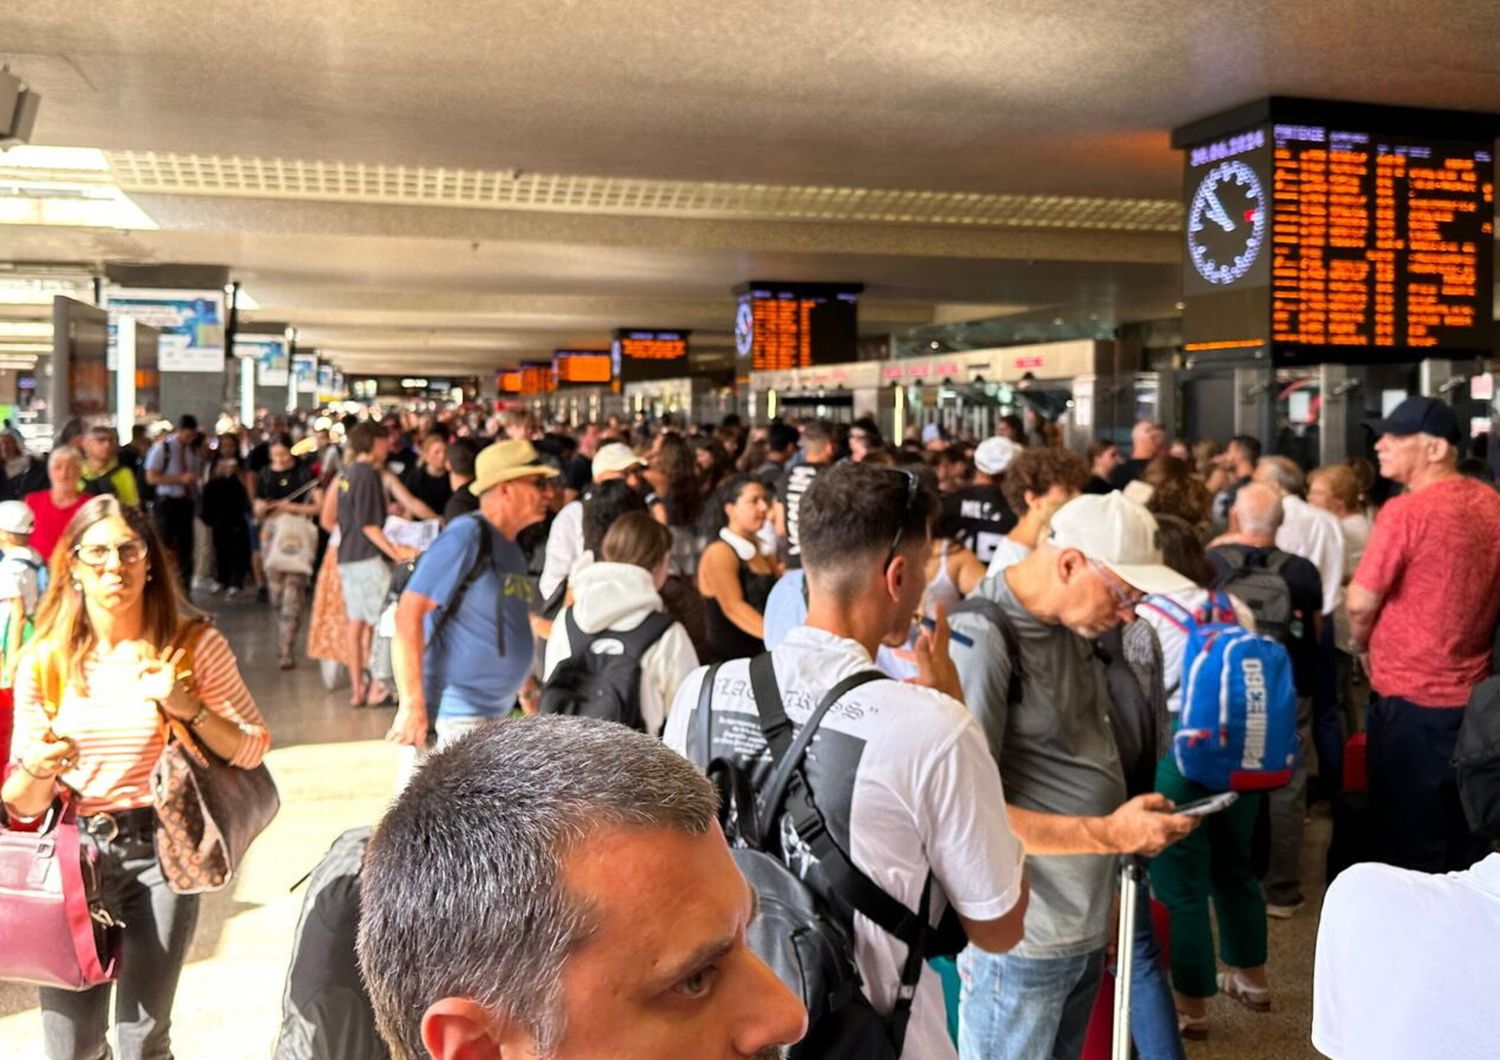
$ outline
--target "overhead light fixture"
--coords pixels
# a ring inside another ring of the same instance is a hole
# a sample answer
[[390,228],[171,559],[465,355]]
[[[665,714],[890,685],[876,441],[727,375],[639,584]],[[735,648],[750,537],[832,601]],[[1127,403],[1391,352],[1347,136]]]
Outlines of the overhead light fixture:
[[24,145],[0,153],[0,224],[65,227],[101,227],[134,230],[156,230],[158,225],[116,185],[104,154],[96,149],[52,147]]
[[0,355],[27,354],[49,354],[53,352],[53,346],[49,343],[6,343],[0,343]]
[[51,338],[53,333],[53,324],[49,321],[0,321],[0,341],[9,338]]
[[76,297],[87,288],[87,282],[35,277],[26,278],[14,277],[0,278],[0,305],[50,305],[56,295]]

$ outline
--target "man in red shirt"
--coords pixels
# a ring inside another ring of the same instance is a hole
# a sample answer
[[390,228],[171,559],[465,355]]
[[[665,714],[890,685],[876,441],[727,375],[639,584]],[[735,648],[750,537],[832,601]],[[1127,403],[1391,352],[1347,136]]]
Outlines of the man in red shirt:
[[1430,872],[1463,871],[1485,855],[1488,845],[1469,831],[1457,795],[1451,757],[1471,689],[1489,675],[1493,638],[1500,607],[1500,495],[1488,485],[1456,474],[1461,431],[1451,407],[1432,398],[1412,397],[1401,403],[1387,418],[1368,423],[1380,435],[1376,448],[1382,475],[1408,488],[1383,507],[1349,589],[1347,601],[1352,639],[1361,651],[1376,694],[1367,723],[1370,812],[1380,860],[1402,867]]

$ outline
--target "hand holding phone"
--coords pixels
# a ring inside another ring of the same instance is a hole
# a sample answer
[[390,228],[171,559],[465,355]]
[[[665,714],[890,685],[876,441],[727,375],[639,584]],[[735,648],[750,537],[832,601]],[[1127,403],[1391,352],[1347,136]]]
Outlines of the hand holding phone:
[[1170,812],[1184,816],[1201,818],[1228,808],[1237,801],[1239,795],[1235,792],[1225,792],[1177,806]]

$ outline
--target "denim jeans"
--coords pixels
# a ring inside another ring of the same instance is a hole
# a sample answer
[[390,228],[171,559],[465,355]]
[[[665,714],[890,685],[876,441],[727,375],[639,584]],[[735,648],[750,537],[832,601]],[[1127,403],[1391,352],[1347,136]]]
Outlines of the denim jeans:
[[47,1060],[108,1060],[112,1055],[106,1041],[112,1000],[120,1060],[172,1060],[170,1041],[171,1012],[180,974],[197,923],[200,897],[177,895],[166,886],[149,836],[123,837],[116,841],[99,845],[102,897],[109,911],[125,924],[117,981],[80,992],[44,988],[39,991]]
[[989,954],[970,945],[957,958],[961,982],[959,1049],[962,1060],[1078,1060],[1085,1040],[1104,965],[1104,950],[1063,958],[1029,958],[1006,954]]
[[1163,970],[1162,955],[1154,929],[1150,886],[1143,880],[1138,896],[1131,956],[1132,970],[1130,1018],[1132,1038],[1140,1060],[1187,1060],[1178,1027],[1176,1005]]

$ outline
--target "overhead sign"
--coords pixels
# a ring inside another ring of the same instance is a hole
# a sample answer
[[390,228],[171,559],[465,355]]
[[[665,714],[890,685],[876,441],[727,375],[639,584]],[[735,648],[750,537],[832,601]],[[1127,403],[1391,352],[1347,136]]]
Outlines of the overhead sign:
[[1433,356],[1480,356],[1492,350],[1495,119],[1482,116],[1272,99],[1262,121],[1186,147],[1184,338],[1189,353],[1266,349],[1275,364],[1407,362]]
[[183,290],[112,288],[105,292],[106,306],[112,317],[126,315],[159,331],[159,369],[166,372],[220,373],[224,368],[225,344],[225,297],[222,290]]
[[523,362],[520,366],[520,393],[527,395],[537,395],[553,392],[556,388],[556,380],[551,362]]
[[297,354],[292,357],[292,366],[291,370],[295,394],[317,394],[317,376],[318,360],[316,354]]
[[857,302],[863,284],[817,284],[753,281],[736,289],[738,300],[735,322],[736,349],[744,367],[754,371],[781,371],[817,365],[854,362],[858,355]]
[[283,387],[288,385],[290,370],[290,362],[287,342],[283,337],[270,335],[240,335],[235,338],[234,350],[235,356],[253,359],[255,363],[255,382],[258,387]]
[[689,377],[688,340],[689,332],[642,329],[616,329],[611,353],[614,377],[623,382],[649,381]]
[[577,385],[607,385],[612,381],[613,375],[612,355],[609,351],[560,349],[554,352],[553,364],[558,386]]

